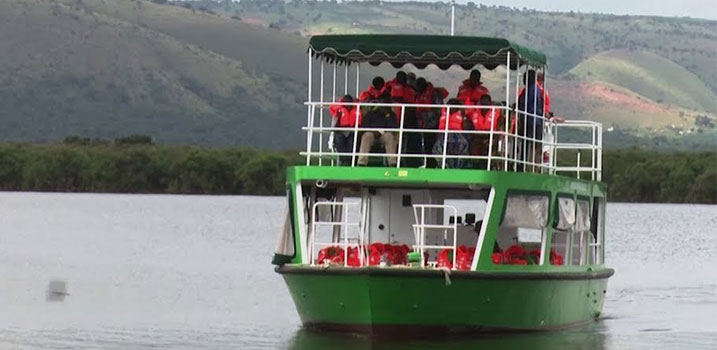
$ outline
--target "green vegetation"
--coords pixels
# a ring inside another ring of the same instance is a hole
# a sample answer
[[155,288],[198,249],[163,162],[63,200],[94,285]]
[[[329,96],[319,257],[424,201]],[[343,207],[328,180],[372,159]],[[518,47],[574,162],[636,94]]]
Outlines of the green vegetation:
[[[36,144],[6,143],[0,144],[0,190],[17,191],[109,192],[118,193],[178,193],[280,195],[284,193],[285,167],[303,162],[296,151],[277,152],[240,148],[209,148],[163,145],[153,144],[151,138],[144,136],[129,136],[112,142],[94,139],[71,137],[59,144]],[[604,155],[604,180],[609,184],[610,201],[717,203],[717,152],[654,152],[634,148],[625,150],[607,150]]]

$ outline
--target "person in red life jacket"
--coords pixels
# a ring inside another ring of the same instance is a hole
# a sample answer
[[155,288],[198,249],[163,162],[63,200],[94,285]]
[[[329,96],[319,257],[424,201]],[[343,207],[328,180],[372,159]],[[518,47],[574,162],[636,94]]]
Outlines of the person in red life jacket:
[[[389,166],[395,167],[397,162],[396,157],[397,145],[395,132],[384,130],[380,131],[364,131],[360,136],[360,153],[365,154],[370,153],[372,147],[377,141],[384,145],[386,154],[393,155],[386,157]],[[363,128],[392,129],[398,128],[398,121],[396,115],[390,107],[380,106],[370,106],[366,114],[362,117],[360,126]],[[368,165],[368,155],[362,155],[358,157],[357,165],[364,166]],[[390,99],[384,97],[378,101],[372,100],[371,103],[391,103]]]
[[543,97],[545,106],[544,109],[545,114],[548,119],[554,122],[560,123],[565,121],[564,118],[554,115],[551,106],[551,101],[550,96],[548,90],[544,88],[544,83],[545,77],[543,72],[539,72],[537,76],[537,85]]
[[[442,105],[445,99],[449,94],[447,90],[441,87],[434,87],[431,83],[426,81],[423,77],[416,79],[416,104],[427,104]],[[420,128],[434,130],[438,128],[440,108],[417,107],[417,114],[418,124]],[[431,154],[436,141],[437,133],[427,132],[423,134],[423,150],[424,154]],[[434,158],[427,156],[425,166],[428,168],[435,168],[437,164]]]
[[[482,96],[479,102],[480,107],[472,110],[471,111],[470,117],[475,130],[488,131],[498,131],[503,129],[501,122],[501,113],[500,109],[494,106],[490,95],[487,94]],[[470,136],[471,150],[471,155],[477,155],[484,156],[488,154],[490,139],[490,134],[475,134]],[[500,135],[495,134],[493,138],[493,146],[494,152],[497,151],[498,143]],[[478,168],[485,169],[487,166],[487,160],[478,160]]]
[[387,87],[383,78],[379,76],[373,78],[372,83],[367,90],[363,91],[359,96],[359,102],[367,102],[371,100],[376,100],[380,98],[386,91]]
[[[352,129],[356,126],[357,121],[361,125],[362,114],[356,106],[339,104],[334,104],[329,107],[329,111],[332,117],[332,127],[341,128],[346,128],[346,131],[333,131],[333,146],[336,152],[343,153],[352,153],[354,138]],[[339,165],[350,165],[351,160],[351,156],[339,156]],[[355,101],[351,95],[345,95],[337,102],[344,103],[351,103]]]
[[471,103],[467,101],[475,102],[479,101],[482,96],[489,93],[488,89],[484,86],[480,80],[481,78],[481,74],[479,70],[475,69],[470,72],[469,79],[463,81],[461,86],[459,86],[457,98],[467,104]]
[[[471,121],[464,113],[463,108],[457,108],[451,109],[449,113],[446,107],[441,112],[438,130],[444,131],[449,131],[448,134],[442,133],[437,134],[436,141],[432,150],[433,154],[442,156],[444,151],[444,140],[447,139],[446,148],[445,152],[447,156],[452,155],[468,155],[470,150],[470,144],[466,135],[459,133],[451,133],[450,130],[469,130],[473,129]],[[462,168],[469,163],[463,158],[452,158],[446,157],[446,166],[452,168]],[[461,102],[457,99],[452,99],[448,101],[448,105],[460,106]],[[442,166],[442,160],[438,160],[440,163]]]

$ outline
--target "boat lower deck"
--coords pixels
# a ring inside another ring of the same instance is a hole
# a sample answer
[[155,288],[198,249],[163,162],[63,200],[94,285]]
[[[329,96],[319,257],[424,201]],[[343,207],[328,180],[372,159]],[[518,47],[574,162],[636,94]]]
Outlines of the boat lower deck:
[[366,333],[405,332],[480,332],[560,329],[587,323],[600,315],[608,278],[613,274],[613,269],[581,272],[488,272],[429,269],[368,267],[363,268],[327,267],[316,267],[297,265],[285,265],[275,269],[285,280],[305,327]]

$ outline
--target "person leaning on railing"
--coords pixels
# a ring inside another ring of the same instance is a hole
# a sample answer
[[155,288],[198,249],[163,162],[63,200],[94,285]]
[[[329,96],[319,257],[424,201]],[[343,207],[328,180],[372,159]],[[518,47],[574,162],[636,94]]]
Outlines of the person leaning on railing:
[[[334,104],[329,106],[329,111],[332,118],[332,127],[341,128],[346,128],[346,131],[337,131],[333,132],[333,146],[336,152],[343,153],[353,153],[352,147],[354,139],[352,130],[356,125],[357,119],[360,126],[362,115],[356,106]],[[339,165],[350,165],[351,161],[351,157],[347,156],[339,156]],[[351,95],[345,95],[337,102],[344,103],[351,103],[355,101]]]
[[[438,130],[445,131],[447,126],[449,131],[448,135],[441,133],[437,134],[437,138],[433,148],[433,154],[442,156],[444,151],[444,139],[448,139],[445,147],[446,159],[446,166],[450,168],[464,168],[468,163],[465,159],[457,158],[450,158],[449,155],[468,155],[470,150],[470,143],[467,137],[463,134],[450,132],[452,130],[469,130],[473,129],[472,123],[461,108],[455,108],[451,110],[449,115],[447,108],[441,110],[441,116],[439,120]],[[460,106],[461,102],[454,98],[447,102],[448,105]]]
[[[385,153],[390,155],[386,158],[389,166],[396,166],[397,160],[396,155],[397,146],[396,133],[391,131],[384,130],[380,131],[363,131],[360,136],[360,153],[362,153],[358,158],[357,164],[360,166],[367,166],[369,158],[367,154],[370,153],[372,147],[377,143],[382,144],[385,149]],[[394,129],[399,127],[396,115],[389,106],[369,106],[367,111],[360,121],[360,127],[364,128],[387,129]],[[371,100],[370,103],[391,103],[390,99],[383,97],[379,101]]]
[[[518,95],[518,117],[517,134],[529,138],[519,143],[520,160],[527,162],[538,163],[542,161],[538,155],[542,155],[542,144],[540,141],[543,137],[543,124],[544,106],[543,94],[537,84],[535,70],[530,70],[524,74],[523,79],[525,85]],[[518,165],[519,170],[525,168],[523,164]]]

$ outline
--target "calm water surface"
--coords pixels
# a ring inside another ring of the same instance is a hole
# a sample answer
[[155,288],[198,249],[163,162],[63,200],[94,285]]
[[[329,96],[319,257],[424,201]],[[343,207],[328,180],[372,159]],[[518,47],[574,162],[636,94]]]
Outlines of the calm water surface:
[[[287,289],[269,263],[285,205],[284,198],[237,196],[216,197],[202,196],[0,193],[0,349],[405,349],[717,349],[717,206],[630,204],[607,204],[607,262],[618,272],[610,279],[603,319],[587,327],[567,331],[504,336],[460,337],[424,339],[375,339],[303,331]],[[62,301],[47,301],[46,294],[49,280],[66,280],[68,296]]]

